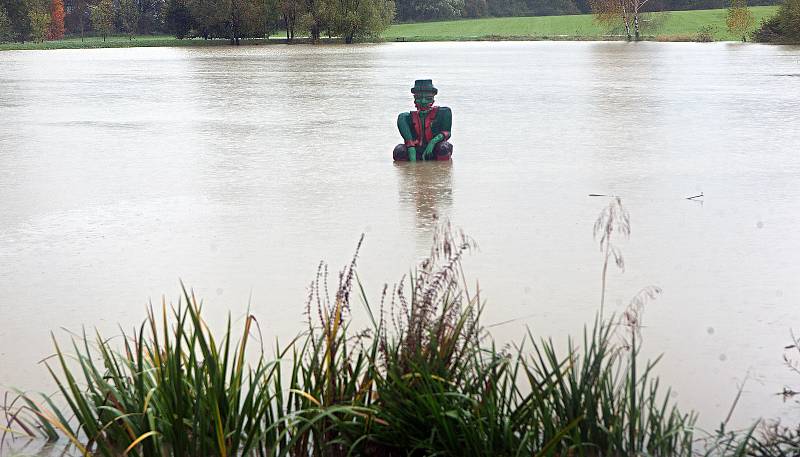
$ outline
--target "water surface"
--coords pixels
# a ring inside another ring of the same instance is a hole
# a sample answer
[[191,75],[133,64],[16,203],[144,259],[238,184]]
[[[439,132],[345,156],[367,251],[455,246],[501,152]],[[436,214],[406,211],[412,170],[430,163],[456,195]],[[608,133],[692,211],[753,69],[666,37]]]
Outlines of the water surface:
[[[530,327],[534,334],[562,339],[577,334],[599,308],[601,257],[591,226],[608,199],[588,194],[620,195],[632,216],[632,239],[621,243],[627,270],[609,274],[608,308],[619,313],[642,286],[659,285],[665,292],[644,311],[644,353],[664,356],[657,372],[672,386],[682,407],[700,410],[702,426],[710,429],[726,416],[740,384],[747,380],[732,422],[741,427],[762,416],[800,420],[797,405],[776,395],[785,385],[800,390],[800,378],[782,364],[783,347],[790,343],[790,329],[800,329],[800,231],[796,230],[800,207],[800,108],[800,48],[731,44],[527,43],[435,43],[308,47],[164,48],[2,52],[0,65],[0,385],[52,391],[39,360],[50,354],[49,332],[97,326],[106,332],[141,321],[147,301],[177,300],[180,278],[204,299],[212,322],[229,312],[241,319],[249,305],[268,335],[287,339],[302,329],[306,288],[323,258],[335,269],[349,261],[361,232],[367,235],[358,263],[366,288],[376,300],[384,282],[396,282],[426,252],[434,225],[447,218],[470,234],[481,247],[465,264],[487,300],[487,323],[514,321],[492,328],[501,343],[517,339]],[[390,151],[400,139],[395,126],[396,113],[412,108],[409,90],[415,78],[431,77],[440,90],[438,103],[454,109],[453,163],[392,164]],[[703,192],[701,201],[685,200]]]

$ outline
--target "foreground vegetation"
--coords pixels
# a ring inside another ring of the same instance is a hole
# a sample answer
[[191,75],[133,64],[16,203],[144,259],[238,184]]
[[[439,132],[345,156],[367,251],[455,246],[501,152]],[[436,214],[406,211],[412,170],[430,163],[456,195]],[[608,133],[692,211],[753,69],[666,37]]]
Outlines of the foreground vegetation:
[[309,327],[304,336],[269,357],[259,346],[256,317],[249,315],[235,337],[229,320],[226,332],[218,340],[203,322],[199,303],[188,290],[179,305],[150,311],[147,320],[136,330],[117,339],[83,335],[71,341],[71,357],[57,342],[55,364],[48,367],[67,405],[61,409],[53,398],[23,395],[7,407],[8,423],[27,433],[39,431],[50,440],[64,434],[82,454],[158,456],[165,454],[195,456],[257,455],[374,456],[413,455],[522,455],[551,456],[576,452],[609,455],[691,455],[693,416],[680,413],[650,374],[652,364],[636,367],[635,348],[625,349],[613,343],[612,326],[599,322],[559,356],[553,342],[532,337],[512,350],[498,350],[481,327],[480,295],[464,290],[459,261],[471,243],[463,237],[445,236],[414,276],[401,281],[394,291],[384,295],[378,308],[365,307],[372,325],[365,329],[350,329],[351,296],[356,294],[355,260],[339,276],[339,285],[330,299],[324,285],[329,280],[323,266],[312,286],[308,307]]
[[[619,319],[601,317],[576,340],[568,340],[563,352],[552,340],[530,336],[516,345],[499,350],[481,323],[483,304],[478,290],[469,290],[459,261],[474,245],[466,236],[440,231],[429,256],[413,274],[383,292],[377,305],[370,305],[356,277],[356,258],[339,274],[336,289],[329,295],[327,266],[321,265],[310,289],[307,306],[308,330],[290,343],[267,354],[256,316],[249,315],[235,332],[229,319],[223,335],[216,337],[203,320],[201,303],[187,289],[178,305],[149,309],[147,318],[137,329],[110,339],[102,335],[78,335],[66,346],[54,338],[56,354],[45,363],[60,392],[60,397],[23,394],[5,404],[4,438],[41,435],[53,441],[65,436],[82,455],[181,456],[348,456],[633,456],[748,455],[772,444],[728,433],[700,437],[694,428],[695,415],[680,412],[652,372],[654,363],[640,361],[641,317],[645,304],[661,291],[650,286],[635,297]],[[608,266],[623,262],[614,240],[629,233],[628,217],[617,198],[602,213],[594,229],[604,255],[603,297]],[[351,317],[359,297],[370,324],[365,328],[352,328]]]

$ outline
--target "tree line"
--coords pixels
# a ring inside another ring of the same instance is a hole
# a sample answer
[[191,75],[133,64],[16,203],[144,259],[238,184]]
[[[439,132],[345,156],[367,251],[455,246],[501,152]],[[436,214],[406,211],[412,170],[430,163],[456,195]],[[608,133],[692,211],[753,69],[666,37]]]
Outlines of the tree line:
[[[105,36],[112,33],[125,34],[130,36],[169,33],[179,37],[225,38],[236,44],[243,38],[268,37],[282,30],[289,42],[297,36],[306,36],[316,43],[323,37],[341,37],[347,42],[379,35],[392,21],[409,22],[463,18],[554,15],[596,13],[601,20],[622,22],[628,35],[635,38],[641,31],[640,14],[654,11],[721,8],[729,6],[729,0],[0,0],[0,41],[37,41],[89,34]],[[776,22],[765,28],[765,35],[774,34],[789,27]],[[781,0],[749,0],[750,5],[774,4]],[[786,17],[792,17],[793,8],[786,8]]]
[[377,36],[390,24],[396,13],[394,0],[0,0],[0,41],[39,41],[61,39],[65,34],[73,36],[97,35],[105,38],[111,34],[126,34],[132,40],[136,35],[171,34],[178,38],[199,37],[207,39],[223,38],[237,44],[244,38],[267,38],[281,30],[285,31],[287,40],[292,41],[297,36],[306,36],[316,43],[323,37],[340,37],[346,42]]
[[113,32],[133,34],[163,33],[163,24],[164,0],[0,0],[0,41],[40,41],[62,39],[65,35],[78,36],[93,34],[105,36]]
[[54,40],[63,38],[65,33],[65,10],[63,0],[0,0],[0,42],[15,41],[35,41]]

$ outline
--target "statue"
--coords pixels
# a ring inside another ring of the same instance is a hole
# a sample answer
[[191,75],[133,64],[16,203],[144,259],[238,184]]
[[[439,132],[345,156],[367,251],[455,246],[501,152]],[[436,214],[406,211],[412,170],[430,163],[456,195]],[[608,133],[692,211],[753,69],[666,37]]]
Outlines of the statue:
[[437,160],[449,160],[452,154],[453,148],[452,144],[447,141],[450,137],[452,118],[451,110],[447,107],[434,106],[434,96],[439,92],[429,80],[416,80],[414,86],[411,90],[417,110],[399,114],[397,123],[400,133],[404,140],[404,144],[398,144],[393,151],[393,160],[398,161]]

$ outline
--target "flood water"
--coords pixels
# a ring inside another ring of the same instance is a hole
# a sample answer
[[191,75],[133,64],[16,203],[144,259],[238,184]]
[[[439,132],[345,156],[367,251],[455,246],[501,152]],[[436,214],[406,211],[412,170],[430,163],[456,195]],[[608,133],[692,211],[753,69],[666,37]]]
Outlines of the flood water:
[[[266,335],[286,340],[303,329],[305,296],[321,259],[335,270],[349,261],[361,233],[366,235],[358,270],[368,293],[377,301],[384,282],[394,283],[426,253],[434,226],[447,218],[475,239],[480,248],[465,261],[466,274],[478,281],[487,304],[486,324],[512,321],[491,329],[502,343],[519,339],[528,327],[536,335],[562,339],[579,333],[598,311],[602,260],[591,226],[609,199],[588,194],[619,195],[631,215],[631,240],[619,240],[627,270],[609,273],[607,309],[620,312],[641,287],[658,285],[664,293],[645,308],[642,335],[647,356],[665,355],[656,369],[684,409],[698,410],[702,427],[711,429],[725,418],[742,382],[745,388],[731,422],[742,427],[763,416],[800,421],[800,405],[775,394],[785,386],[800,390],[800,376],[786,368],[782,359],[792,329],[800,331],[800,48],[733,44],[525,43],[405,43],[339,47],[281,46],[0,52],[0,384],[48,392],[54,389],[39,361],[51,353],[50,333],[96,326],[110,335],[118,323],[129,328],[144,318],[147,301],[178,300],[180,279],[204,299],[210,320],[243,316],[249,305]],[[395,126],[397,113],[413,108],[409,89],[415,79],[430,77],[439,89],[438,104],[453,108],[453,163],[393,164],[390,150],[401,140]]]

